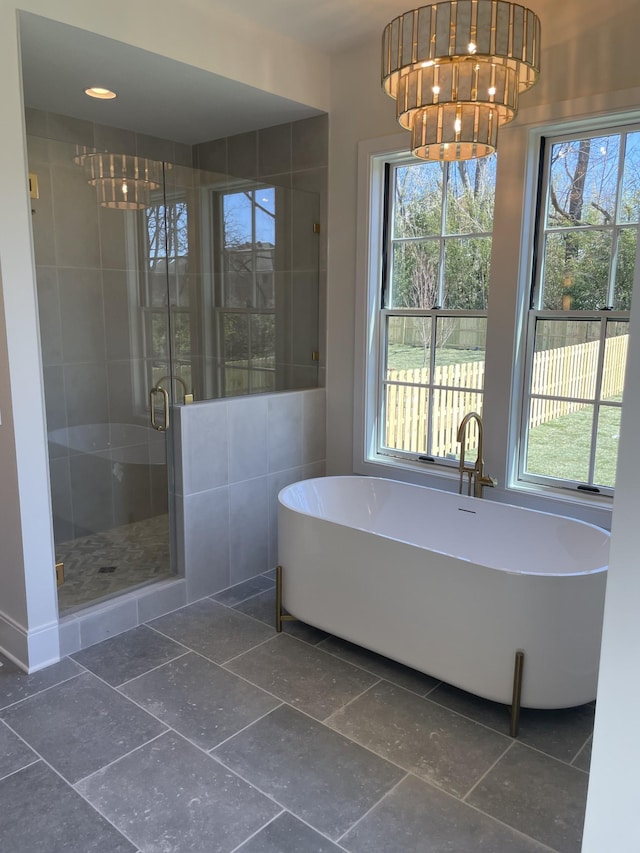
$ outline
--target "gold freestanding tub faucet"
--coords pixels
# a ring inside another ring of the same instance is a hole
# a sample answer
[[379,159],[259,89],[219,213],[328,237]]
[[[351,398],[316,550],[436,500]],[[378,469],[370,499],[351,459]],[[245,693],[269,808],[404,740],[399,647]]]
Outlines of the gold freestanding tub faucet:
[[[467,494],[471,496],[473,484],[473,496],[481,497],[484,486],[497,486],[497,479],[484,475],[483,446],[483,424],[481,416],[476,412],[470,412],[465,415],[458,428],[457,439],[461,446],[459,465],[459,494],[463,493],[464,474],[468,476]],[[473,420],[477,421],[478,439],[477,458],[473,467],[465,465],[465,455],[468,425]]]

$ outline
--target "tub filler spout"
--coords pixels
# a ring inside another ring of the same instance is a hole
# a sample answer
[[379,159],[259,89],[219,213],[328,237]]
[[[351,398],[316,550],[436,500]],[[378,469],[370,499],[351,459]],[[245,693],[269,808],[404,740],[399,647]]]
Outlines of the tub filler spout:
[[[468,476],[467,494],[482,498],[482,493],[485,486],[493,487],[497,485],[497,479],[484,474],[483,447],[483,422],[478,412],[470,412],[465,415],[458,428],[457,439],[461,446],[459,466],[459,493],[463,494],[464,475]],[[465,465],[465,454],[467,442],[467,432],[471,421],[475,421],[477,428],[477,456],[474,466]]]

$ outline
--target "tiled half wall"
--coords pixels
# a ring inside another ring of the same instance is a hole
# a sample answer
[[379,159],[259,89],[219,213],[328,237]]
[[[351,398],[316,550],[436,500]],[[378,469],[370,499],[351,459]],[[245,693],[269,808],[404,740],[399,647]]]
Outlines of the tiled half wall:
[[277,494],[284,486],[302,479],[325,475],[325,390],[321,389],[204,402],[178,408],[177,428],[176,490],[178,571],[186,577],[188,599],[192,601],[240,582],[277,565]]

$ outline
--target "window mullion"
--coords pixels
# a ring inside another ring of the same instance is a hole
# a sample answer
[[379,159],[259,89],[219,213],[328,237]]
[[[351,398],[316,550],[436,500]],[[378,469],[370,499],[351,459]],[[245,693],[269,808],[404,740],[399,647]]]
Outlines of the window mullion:
[[518,464],[518,478],[522,478],[525,473],[528,455],[529,429],[532,393],[531,394],[535,348],[535,333],[538,314],[537,309],[531,309],[528,314],[526,355],[525,362],[525,375],[523,386],[526,390],[522,395],[520,441]]
[[436,304],[443,307],[445,303],[445,243],[446,227],[448,208],[448,191],[450,166],[446,162],[443,166],[442,195],[442,200],[440,230],[439,240],[440,242],[438,272],[438,299]]
[[387,390],[388,317],[388,313],[383,309],[380,313],[379,344],[378,351],[378,370],[376,415],[379,421],[375,427],[376,443],[376,452],[380,452],[381,448],[385,445],[385,440],[384,429],[387,422],[387,401],[388,397]]
[[618,165],[618,176],[616,186],[616,196],[614,210],[614,219],[612,235],[612,245],[610,261],[609,279],[607,292],[606,305],[602,307],[612,308],[615,304],[615,289],[619,242],[621,230],[619,226],[620,220],[620,206],[621,204],[625,162],[626,144],[627,133],[621,133],[620,138],[619,160]]
[[601,322],[600,336],[598,357],[596,379],[596,386],[594,392],[594,410],[592,424],[592,430],[589,463],[589,484],[593,485],[595,477],[595,461],[597,449],[598,426],[600,413],[600,408],[606,345],[607,321],[603,318]]
[[[257,306],[257,259],[256,255],[257,243],[257,214],[256,193],[253,189],[250,194],[251,206],[251,222],[252,232],[251,236],[252,242],[251,258],[252,274],[252,307]],[[249,339],[251,342],[251,334],[249,334]]]
[[[543,302],[543,284],[545,272],[546,246],[547,234],[546,223],[549,217],[550,194],[547,190],[544,195],[544,203],[538,212],[537,227],[538,231],[542,234],[542,238],[539,242],[539,252],[537,260],[536,279],[534,285],[534,292],[532,302],[532,307],[536,310],[541,310]],[[551,178],[551,145],[545,145],[542,182],[544,187],[548,188]]]
[[427,439],[426,446],[428,454],[433,456],[433,421],[434,399],[435,366],[436,344],[436,332],[437,318],[432,315],[430,326],[429,380],[427,391]]

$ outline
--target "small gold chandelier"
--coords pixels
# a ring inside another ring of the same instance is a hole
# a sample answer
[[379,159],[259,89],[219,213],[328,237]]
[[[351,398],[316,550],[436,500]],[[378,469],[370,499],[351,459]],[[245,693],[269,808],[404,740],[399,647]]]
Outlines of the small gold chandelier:
[[498,127],[513,120],[517,112],[519,94],[532,86],[539,77],[540,21],[530,9],[505,0],[451,0],[426,5],[400,15],[385,27],[382,42],[382,82],[384,91],[396,100],[396,115],[400,124],[411,132],[411,151],[420,158],[440,161],[463,160],[490,155],[496,150]]
[[77,146],[73,162],[85,169],[88,183],[96,188],[99,203],[104,207],[123,210],[140,210],[149,206],[151,191],[160,188],[162,181],[162,163],[133,155],[102,152],[82,146]]

